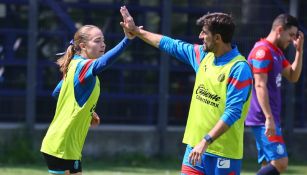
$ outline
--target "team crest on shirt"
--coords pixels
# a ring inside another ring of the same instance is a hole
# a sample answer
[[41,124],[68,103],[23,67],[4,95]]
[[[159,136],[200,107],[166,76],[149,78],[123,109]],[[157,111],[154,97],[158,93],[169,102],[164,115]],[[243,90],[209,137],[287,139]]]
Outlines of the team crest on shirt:
[[219,75],[217,80],[220,82],[223,82],[225,79],[225,74],[221,74]]
[[265,51],[262,49],[261,49],[257,51],[256,54],[256,58],[260,58],[258,59],[264,58],[265,54]]
[[280,144],[278,144],[276,150],[277,154],[282,155],[285,151],[284,147]]

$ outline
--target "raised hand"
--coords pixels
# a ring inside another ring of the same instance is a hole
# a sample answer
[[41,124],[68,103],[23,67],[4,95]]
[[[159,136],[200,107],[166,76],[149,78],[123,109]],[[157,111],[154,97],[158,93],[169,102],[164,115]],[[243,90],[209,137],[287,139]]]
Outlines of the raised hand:
[[[135,34],[129,31],[125,28],[123,28],[125,35],[128,39],[133,39],[137,36]],[[144,27],[142,26],[138,26],[139,29],[142,29]]]
[[139,28],[139,27],[135,25],[134,21],[128,10],[125,6],[122,6],[120,10],[120,12],[123,18],[123,22],[120,22],[120,24],[123,28],[127,37],[129,38],[130,37],[134,37],[137,32],[138,32]]
[[123,6],[120,8],[120,12],[123,18],[123,22],[120,22],[120,24],[123,28],[125,32],[126,32],[128,37],[132,37],[136,36],[140,38],[140,39],[153,46],[158,48],[162,37],[162,36],[163,35],[154,33],[144,30],[142,26],[136,26],[132,16],[131,16],[129,12],[125,6]]
[[298,31],[298,36],[297,37],[293,42],[294,45],[297,51],[303,51],[304,37],[304,33],[300,31]]
[[129,39],[130,39],[130,40],[135,38],[136,36],[132,33],[128,31],[126,30],[128,29],[123,28],[125,36]]

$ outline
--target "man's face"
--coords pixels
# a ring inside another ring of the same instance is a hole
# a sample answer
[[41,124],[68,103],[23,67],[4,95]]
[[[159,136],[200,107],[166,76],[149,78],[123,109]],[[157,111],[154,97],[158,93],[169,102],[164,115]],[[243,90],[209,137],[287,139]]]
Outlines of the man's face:
[[210,32],[206,26],[203,26],[202,30],[199,35],[199,39],[202,39],[203,41],[203,47],[205,52],[214,52],[215,50],[215,42],[214,42],[212,33]]
[[286,49],[292,41],[296,39],[296,35],[298,31],[298,28],[293,26],[292,27],[286,30],[282,29],[281,30],[279,34],[279,36],[277,40],[277,46],[281,49]]

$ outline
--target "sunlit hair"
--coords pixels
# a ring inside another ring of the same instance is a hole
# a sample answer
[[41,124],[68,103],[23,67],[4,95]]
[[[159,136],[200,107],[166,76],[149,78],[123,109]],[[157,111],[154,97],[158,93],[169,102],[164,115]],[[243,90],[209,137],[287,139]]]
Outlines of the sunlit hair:
[[298,25],[298,20],[294,17],[288,14],[281,14],[277,16],[274,20],[272,26],[272,30],[275,30],[277,26],[282,26],[284,30],[286,30],[292,27],[293,26],[298,28],[299,24]]
[[225,43],[231,43],[235,28],[235,24],[234,24],[232,16],[230,14],[220,13],[216,13],[218,12],[214,13],[209,13],[203,16],[197,20],[196,24],[200,26],[206,26],[210,32],[214,35],[215,34],[220,34],[221,36],[222,41]]
[[85,25],[80,28],[77,31],[74,35],[73,43],[68,47],[64,55],[57,60],[56,63],[58,64],[63,75],[63,78],[65,78],[68,68],[70,62],[74,55],[75,54],[80,54],[81,52],[80,43],[87,43],[89,40],[89,31],[94,28],[98,28],[97,26],[91,25]]

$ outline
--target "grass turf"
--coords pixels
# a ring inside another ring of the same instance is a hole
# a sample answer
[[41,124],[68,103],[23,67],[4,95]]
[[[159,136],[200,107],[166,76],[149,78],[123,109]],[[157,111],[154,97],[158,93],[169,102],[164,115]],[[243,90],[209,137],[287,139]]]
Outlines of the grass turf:
[[[90,161],[84,160],[82,164],[83,166],[83,174],[86,175],[176,175],[180,174],[180,164],[179,160],[162,160],[154,159],[156,160],[147,159],[141,160],[130,160],[116,161],[112,160],[108,161],[107,160],[101,161]],[[13,175],[39,175],[48,174],[45,164],[41,163],[37,163],[35,164],[21,164],[17,165],[7,164],[0,164],[0,174]],[[301,175],[306,174],[307,170],[307,163],[291,163],[291,161],[287,171],[284,175]],[[244,161],[241,175],[254,175],[258,168],[257,164],[253,161]]]

